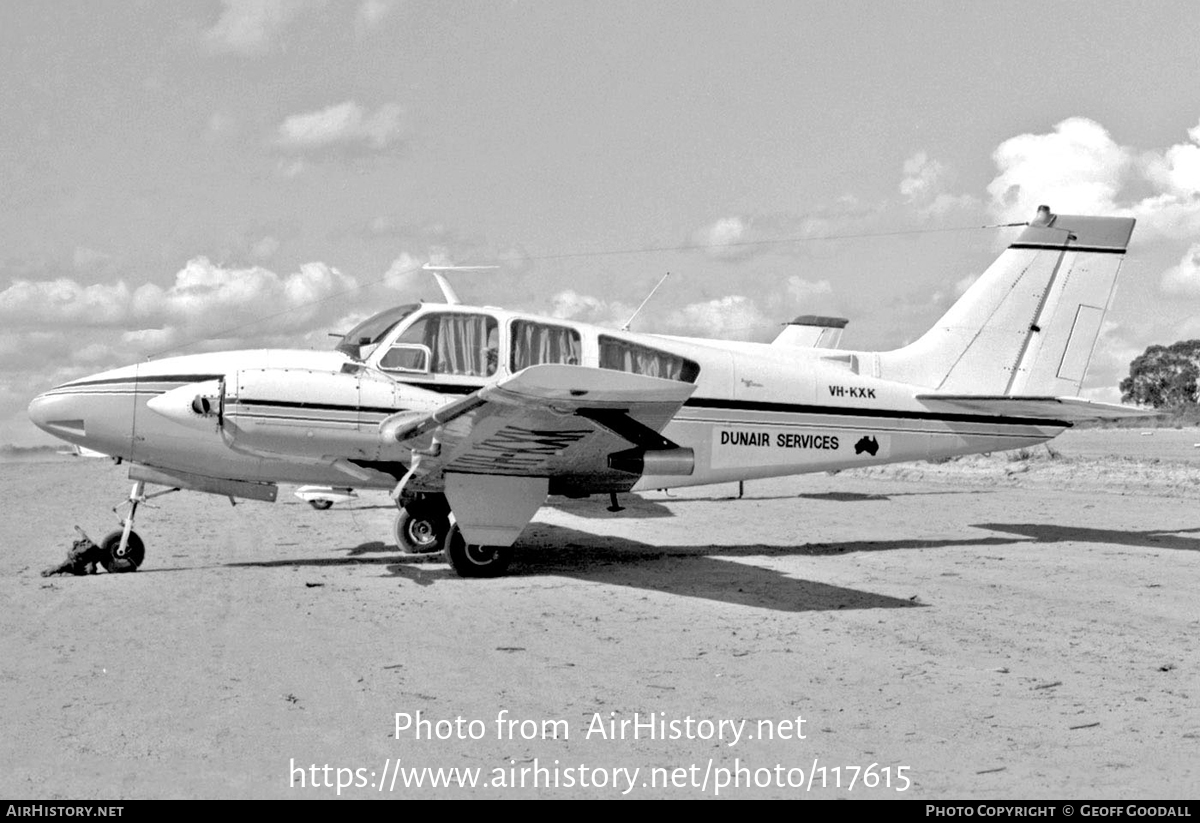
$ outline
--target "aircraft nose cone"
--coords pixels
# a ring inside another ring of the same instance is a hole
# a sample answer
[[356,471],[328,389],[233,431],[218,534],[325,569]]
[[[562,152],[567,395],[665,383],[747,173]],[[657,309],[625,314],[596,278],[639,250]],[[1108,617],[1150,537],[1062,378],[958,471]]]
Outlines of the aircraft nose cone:
[[78,402],[74,397],[57,395],[53,389],[35,397],[28,406],[28,414],[31,421],[41,429],[60,438],[70,440],[82,437],[86,434],[82,410],[78,406]]
[[38,395],[32,400],[27,409],[27,413],[31,421],[41,429],[45,430],[48,417],[46,412],[45,395]]

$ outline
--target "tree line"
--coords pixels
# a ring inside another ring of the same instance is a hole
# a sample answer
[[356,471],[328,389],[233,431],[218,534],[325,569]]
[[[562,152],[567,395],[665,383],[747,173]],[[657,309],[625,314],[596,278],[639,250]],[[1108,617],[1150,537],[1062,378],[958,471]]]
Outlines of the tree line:
[[1160,409],[1181,409],[1198,403],[1198,381],[1200,377],[1200,340],[1177,341],[1169,346],[1151,345],[1130,364],[1129,376],[1123,379],[1119,385],[1123,402]]

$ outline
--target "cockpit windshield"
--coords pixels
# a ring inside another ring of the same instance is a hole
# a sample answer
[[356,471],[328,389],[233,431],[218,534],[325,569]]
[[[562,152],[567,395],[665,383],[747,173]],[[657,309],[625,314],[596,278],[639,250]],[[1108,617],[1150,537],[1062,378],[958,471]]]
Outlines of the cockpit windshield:
[[406,304],[383,311],[363,321],[343,336],[341,342],[336,346],[336,350],[344,353],[357,360],[363,360],[369,353],[366,349],[378,344],[383,337],[400,322],[419,308],[421,304]]

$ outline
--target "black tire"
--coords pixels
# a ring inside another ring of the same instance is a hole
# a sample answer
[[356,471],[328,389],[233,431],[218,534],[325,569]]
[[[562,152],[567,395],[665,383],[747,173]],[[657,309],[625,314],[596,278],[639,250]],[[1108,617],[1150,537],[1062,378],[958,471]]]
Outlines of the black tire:
[[118,530],[110,533],[102,540],[100,547],[104,553],[100,563],[108,573],[135,572],[144,561],[145,553],[144,543],[136,532],[130,531],[124,555],[120,555],[120,547],[123,530]]
[[333,504],[333,500],[323,499],[317,499],[308,501],[310,505],[313,509],[321,511],[330,509]]
[[448,518],[431,515],[416,515],[406,510],[401,510],[396,516],[393,526],[393,536],[399,549],[405,553],[418,554],[430,554],[442,551],[450,528]]
[[445,542],[445,551],[448,561],[458,575],[465,578],[488,578],[500,576],[505,572],[511,560],[513,552],[511,547],[486,546],[466,543],[457,524],[452,526]]

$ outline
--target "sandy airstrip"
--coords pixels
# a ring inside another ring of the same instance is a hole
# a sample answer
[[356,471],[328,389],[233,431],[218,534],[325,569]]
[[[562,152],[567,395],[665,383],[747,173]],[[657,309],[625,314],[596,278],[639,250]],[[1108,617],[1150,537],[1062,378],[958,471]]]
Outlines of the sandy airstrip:
[[[149,556],[138,574],[42,579],[37,572],[63,558],[78,523],[97,538],[116,524],[110,509],[127,492],[126,467],[88,459],[0,464],[5,558],[0,577],[0,796],[32,798],[335,797],[340,777],[343,797],[698,797],[720,790],[723,797],[1056,798],[1195,798],[1200,782],[1200,450],[1200,430],[1069,432],[1047,450],[749,483],[741,501],[734,485],[631,497],[617,516],[598,498],[543,510],[521,541],[507,578],[461,580],[440,560],[410,561],[388,544],[393,510],[383,492],[319,513],[282,489],[278,504],[239,503],[200,494],[168,495],[138,515]],[[479,769],[477,788],[404,788],[404,768]],[[412,727],[396,735],[396,713],[462,723],[447,740],[417,740]],[[600,735],[595,722],[635,718],[679,738]]]

